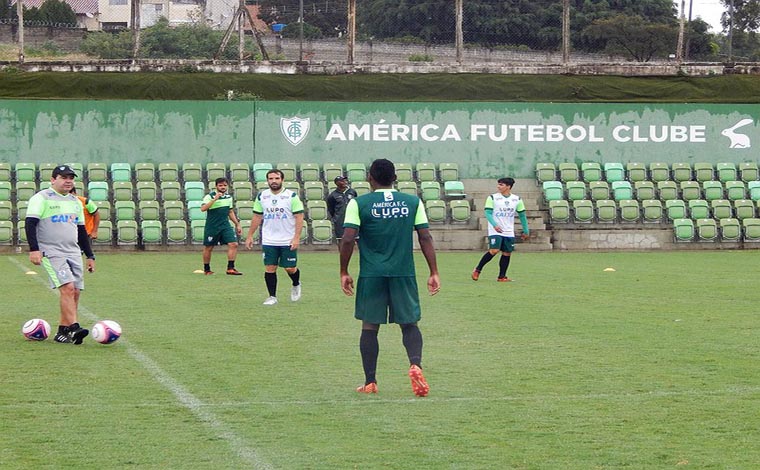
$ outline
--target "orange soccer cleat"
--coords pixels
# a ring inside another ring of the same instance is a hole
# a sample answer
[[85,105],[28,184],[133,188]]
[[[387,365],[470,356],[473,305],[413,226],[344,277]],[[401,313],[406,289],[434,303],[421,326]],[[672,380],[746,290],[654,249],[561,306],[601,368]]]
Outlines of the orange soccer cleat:
[[496,280],[499,282],[512,282],[512,279],[511,279],[507,277],[500,277]]
[[369,394],[377,394],[378,392],[378,388],[376,382],[371,382],[373,383],[366,384],[357,388],[356,392],[360,393]]
[[227,275],[234,275],[238,276],[244,274],[234,269],[236,268],[230,268],[232,269],[227,269],[226,272]]
[[429,386],[425,379],[425,378],[420,367],[416,365],[412,365],[409,370],[408,374],[410,378],[414,394],[419,397],[424,397],[428,395],[429,391]]
[[480,271],[479,272],[476,268],[474,271],[473,269],[471,276],[472,280],[476,281],[479,279]]

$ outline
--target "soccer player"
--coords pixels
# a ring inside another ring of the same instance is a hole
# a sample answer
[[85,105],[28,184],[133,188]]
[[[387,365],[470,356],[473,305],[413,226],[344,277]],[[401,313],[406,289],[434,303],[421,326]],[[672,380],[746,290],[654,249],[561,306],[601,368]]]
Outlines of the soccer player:
[[[215,179],[215,190],[204,196],[200,210],[207,213],[207,216],[204,229],[203,252],[204,275],[214,275],[210,268],[211,257],[214,246],[221,244],[227,244],[227,256],[228,260],[226,272],[227,275],[242,275],[235,267],[238,243],[238,236],[242,235],[242,228],[233,208],[233,198],[228,192],[228,180],[223,177]],[[235,229],[231,227],[229,221],[233,222]]]
[[78,305],[81,291],[84,287],[82,253],[87,257],[87,270],[93,273],[95,269],[95,258],[84,223],[84,209],[78,198],[71,193],[76,175],[73,169],[67,165],[59,165],[53,169],[50,187],[34,194],[29,201],[26,218],[26,234],[29,246],[29,261],[35,265],[42,265],[50,278],[52,288],[59,288],[60,322],[54,341],[61,343],[71,343],[79,345],[89,333],[88,329],[81,328],[77,320]]
[[334,181],[336,185],[336,189],[329,194],[326,200],[327,211],[333,224],[334,232],[335,237],[339,244],[343,234],[343,225],[346,207],[350,200],[357,197],[356,191],[349,187],[350,182],[346,176],[342,175],[335,177]]
[[396,178],[394,164],[385,158],[373,161],[369,171],[369,181],[373,191],[350,201],[347,207],[344,225],[345,229],[340,247],[340,278],[343,292],[350,297],[354,292],[354,281],[347,270],[359,231],[360,271],[356,290],[355,317],[363,322],[359,345],[366,382],[355,390],[360,393],[378,393],[376,370],[379,351],[378,336],[380,324],[395,323],[400,325],[403,344],[407,352],[410,367],[408,372],[414,394],[423,398],[429,393],[429,387],[422,372],[421,364],[423,343],[422,336],[417,324],[421,316],[413,255],[413,233],[416,229],[421,250],[429,267],[427,287],[431,296],[440,290],[440,282],[433,242],[423,204],[417,196],[397,192],[391,187]]
[[516,212],[519,217],[522,228],[521,239],[526,240],[529,236],[529,229],[523,201],[517,195],[510,193],[515,181],[511,176],[497,180],[497,192],[487,197],[485,205],[485,215],[488,222],[488,232],[489,250],[484,254],[471,276],[473,280],[477,281],[484,266],[501,250],[502,254],[499,263],[499,269],[498,282],[512,282],[506,275],[515,243],[514,220]]
[[303,225],[304,213],[303,203],[295,192],[283,188],[284,176],[282,170],[272,169],[266,173],[268,188],[258,194],[254,203],[252,221],[246,240],[246,248],[250,250],[253,246],[253,236],[256,230],[261,226],[261,234],[263,257],[265,268],[265,282],[269,295],[262,305],[275,305],[278,301],[276,293],[277,289],[277,266],[283,267],[292,281],[291,296],[291,301],[298,301],[301,296],[300,270],[297,266],[297,252],[300,242],[300,236]]
[[88,197],[80,196],[76,193],[76,189],[74,188],[69,192],[76,196],[84,207],[84,214],[85,228],[90,239],[90,240],[97,239],[97,234],[101,218],[98,210],[98,206]]

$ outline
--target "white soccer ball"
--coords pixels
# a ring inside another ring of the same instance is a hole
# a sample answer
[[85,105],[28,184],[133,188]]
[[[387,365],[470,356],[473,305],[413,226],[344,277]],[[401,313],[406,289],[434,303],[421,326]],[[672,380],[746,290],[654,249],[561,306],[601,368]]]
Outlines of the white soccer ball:
[[92,329],[92,338],[97,342],[103,344],[109,344],[118,340],[122,333],[122,328],[117,322],[110,320],[103,320],[97,322]]
[[42,341],[48,338],[50,334],[51,328],[48,322],[43,319],[32,319],[25,323],[22,328],[22,332],[26,339],[36,341]]

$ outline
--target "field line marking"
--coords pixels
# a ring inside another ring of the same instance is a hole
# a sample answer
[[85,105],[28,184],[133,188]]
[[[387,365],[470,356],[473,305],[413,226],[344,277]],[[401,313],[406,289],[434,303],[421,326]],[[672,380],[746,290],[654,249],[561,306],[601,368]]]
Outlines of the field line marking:
[[[125,344],[128,354],[134,358],[142,367],[150,373],[157,382],[171,392],[179,402],[193,414],[197,419],[211,428],[217,436],[225,440],[240,457],[254,468],[261,469],[273,468],[260,457],[255,450],[247,446],[245,442],[234,433],[230,431],[224,423],[208,410],[209,407],[168,374],[153,360],[125,339],[120,339],[121,343]],[[100,319],[91,311],[80,303],[79,314],[96,323]],[[26,265],[11,257],[6,258],[24,273],[30,270]],[[35,280],[49,288],[49,284],[45,281],[46,277],[35,277]],[[56,289],[49,289],[52,294],[58,297],[60,292]]]

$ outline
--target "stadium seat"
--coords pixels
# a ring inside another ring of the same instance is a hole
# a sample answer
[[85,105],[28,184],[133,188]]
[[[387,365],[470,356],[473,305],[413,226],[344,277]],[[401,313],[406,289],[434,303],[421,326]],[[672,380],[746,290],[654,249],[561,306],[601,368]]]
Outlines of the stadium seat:
[[421,197],[423,201],[427,201],[432,200],[441,199],[441,188],[440,184],[436,181],[424,181],[420,183]]
[[549,200],[549,213],[551,222],[558,223],[565,223],[570,221],[570,210],[569,201],[562,199],[556,200]]
[[687,201],[695,199],[701,199],[702,195],[701,188],[699,183],[695,181],[682,181],[679,185],[680,190],[681,194],[681,199]]
[[5,221],[11,221],[13,217],[13,203],[10,201],[0,201],[0,220]]
[[133,201],[133,185],[131,181],[117,181],[113,183],[113,201]]
[[8,220],[0,220],[0,245],[13,245],[15,240],[14,239],[14,225],[12,221]]
[[425,201],[425,207],[429,222],[432,223],[444,223],[446,220],[446,204],[443,200],[435,199]]
[[723,199],[718,199],[710,202],[711,208],[712,213],[714,218],[719,220],[724,219],[733,218],[733,209],[729,200]]
[[726,198],[732,201],[743,199],[747,198],[745,183],[742,181],[729,181],[725,183]]
[[692,219],[680,218],[673,221],[674,227],[673,229],[674,233],[674,240],[677,242],[691,242],[694,238],[695,232],[694,223]]
[[331,222],[327,220],[314,220],[311,222],[312,244],[328,244],[332,243],[333,235],[333,227]]
[[[235,199],[239,201],[242,200],[246,200],[250,201],[254,199],[255,193],[253,185],[250,181],[236,181],[232,183],[232,192]],[[289,181],[286,183],[294,183]]]
[[465,198],[466,196],[464,185],[462,181],[447,181],[443,183],[444,198],[449,199],[458,199]]
[[300,234],[299,239],[301,245],[307,245],[309,241],[309,237],[308,224],[305,222],[302,226]]
[[163,201],[163,212],[165,221],[174,220],[184,220],[184,215],[185,209],[183,201]]
[[298,194],[301,198],[302,190],[300,183],[296,181],[286,181],[283,183],[283,187],[285,190],[289,190]]
[[[454,163],[440,163],[439,166],[439,177],[441,182],[444,183],[450,181],[460,181],[459,174],[459,169],[458,164]],[[398,167],[397,170],[398,173]]]
[[645,223],[658,223],[662,222],[663,214],[663,209],[662,202],[657,199],[649,199],[641,201],[642,207],[642,221]]
[[16,204],[16,220],[25,220],[27,210],[28,206],[28,201],[18,201]]
[[544,198],[548,202],[556,200],[560,200],[564,199],[564,189],[562,183],[558,181],[546,181],[542,183],[542,187]]
[[747,188],[749,195],[749,199],[756,201],[760,201],[760,181],[751,181],[747,183]]
[[116,201],[114,204],[115,217],[117,222],[124,220],[136,220],[136,204],[132,201]]
[[0,181],[6,181],[10,182],[12,179],[12,167],[10,163],[6,162],[0,162]]
[[396,170],[397,182],[408,182],[413,181],[414,177],[412,164],[407,163],[396,163],[395,166]]
[[138,201],[154,200],[158,200],[158,193],[156,183],[153,181],[138,181],[136,184],[136,193]]
[[634,185],[636,195],[636,199],[640,201],[647,200],[656,199],[657,197],[656,189],[654,183],[651,181],[637,181]]
[[665,201],[666,214],[669,220],[674,221],[672,220],[687,218],[686,209],[686,204],[683,200],[677,199]]
[[741,221],[747,218],[754,218],[756,215],[756,208],[754,203],[750,200],[744,199],[733,201],[733,205],[734,213],[735,217]]
[[364,195],[370,193],[372,190],[370,185],[368,181],[359,181],[355,182],[352,182],[351,186],[356,192],[358,196]]
[[98,208],[98,212],[100,216],[101,222],[105,220],[111,220],[111,214],[112,206],[109,200],[99,201],[93,201]]
[[207,212],[201,211],[200,209],[202,205],[202,201],[188,201],[187,204],[188,219],[191,221],[196,220],[205,220],[207,216]]
[[0,200],[11,200],[12,196],[12,183],[8,181],[0,181]]
[[250,166],[246,163],[231,163],[229,168],[230,180],[232,183],[239,182],[250,182]]
[[641,213],[640,206],[637,200],[629,199],[619,200],[618,203],[620,218],[621,222],[634,223],[640,221]]
[[738,164],[738,167],[741,181],[748,183],[749,181],[760,180],[760,172],[758,166],[756,162],[743,162]]
[[253,174],[253,182],[267,182],[267,172],[273,169],[274,165],[270,163],[264,162],[254,163],[252,168]]
[[715,172],[712,163],[702,162],[695,163],[693,168],[694,172],[694,178],[697,182],[702,183],[714,180],[714,176]]
[[746,242],[760,242],[760,218],[748,218],[743,220],[742,219],[742,223],[744,235],[743,240]]
[[117,223],[117,245],[137,245],[139,237],[138,225],[135,220],[119,220]]
[[83,182],[78,180],[74,182],[74,188],[78,195],[85,195],[85,187]]
[[716,164],[716,168],[717,178],[720,182],[724,183],[728,181],[733,181],[739,179],[735,163],[721,162]]
[[614,200],[604,199],[606,200],[598,200],[595,202],[596,208],[596,217],[598,222],[603,223],[613,223],[617,221],[617,208],[616,204]]
[[592,201],[585,199],[581,200],[576,200],[572,202],[574,221],[577,223],[589,223],[593,222],[594,218],[594,209]]
[[154,244],[163,244],[163,228],[162,223],[158,220],[143,220],[140,225],[141,229],[141,237],[142,243],[147,245]]
[[110,167],[111,179],[111,183],[120,182],[132,182],[132,169],[130,163],[112,163]]
[[327,205],[326,200],[319,200],[308,200],[306,203],[306,216],[308,220],[328,220]]
[[674,200],[679,198],[679,194],[678,185],[674,181],[668,180],[660,181],[657,183],[657,187],[659,198],[662,201]]
[[334,179],[338,176],[345,176],[343,167],[341,163],[333,162],[328,162],[323,165],[322,170],[325,182],[334,182]]
[[693,176],[692,171],[691,165],[688,163],[682,162],[672,163],[671,168],[672,178],[676,183],[680,183],[686,181],[691,181]]
[[158,168],[158,174],[160,182],[168,181],[177,182],[179,181],[179,171],[177,163],[166,162],[164,163],[159,163]]
[[618,201],[625,200],[633,200],[633,189],[629,181],[616,181],[611,183],[611,187],[614,200]]
[[268,183],[265,181],[261,181],[263,182],[256,182],[255,184],[255,188],[257,192],[263,191],[267,189],[269,189]]
[[92,182],[108,182],[108,166],[104,163],[100,163],[95,162],[87,164],[87,181],[91,183]]
[[601,165],[597,162],[585,162],[581,164],[581,169],[583,180],[584,182],[589,183],[593,181],[602,181],[602,169]]
[[703,195],[705,200],[710,201],[721,199],[725,198],[724,197],[723,185],[720,181],[711,180],[702,182],[702,189]]
[[203,174],[202,167],[200,163],[187,162],[182,164],[182,177],[184,182],[193,181],[203,181]]
[[20,245],[27,243],[27,239],[25,229],[25,220],[19,220],[16,225],[17,231],[16,229],[17,237],[17,243]]
[[285,181],[298,181],[297,170],[295,163],[284,162],[276,163],[276,168],[280,170],[283,174]]
[[598,181],[594,182],[589,182],[589,190],[590,198],[595,201],[604,200],[608,200],[610,197],[610,190],[608,182],[604,181]]
[[608,183],[612,183],[616,181],[621,181],[625,180],[625,171],[622,163],[614,162],[609,162],[604,164],[604,169],[605,179]]
[[708,241],[712,242],[718,240],[718,229],[717,224],[715,220],[711,218],[704,219],[696,219],[696,229],[697,239],[704,242]]
[[416,165],[416,173],[417,179],[420,183],[425,182],[433,181],[437,181],[437,175],[436,168],[434,163],[426,162],[421,162]]
[[187,240],[187,224],[185,220],[166,220],[166,240],[167,244],[186,244]]
[[37,182],[37,171],[36,164],[27,162],[20,162],[15,164],[15,178],[16,182]]
[[251,220],[253,216],[253,209],[255,202],[252,200],[237,200],[235,205],[237,216],[239,220]]
[[161,201],[177,201],[181,199],[181,186],[179,182],[175,181],[162,181],[160,185],[161,191]]
[[28,201],[37,191],[37,184],[33,181],[17,181],[15,187],[16,201]]
[[[193,220],[190,224],[190,230],[191,234],[190,239],[192,244],[202,244],[204,240],[205,220]],[[243,235],[247,235],[247,228]]]
[[304,184],[304,198],[306,201],[313,200],[317,200],[324,199],[324,184],[320,181],[305,181]]
[[[49,182],[52,178],[52,171],[58,164],[49,162],[47,163],[40,163],[38,168],[39,178],[40,183],[43,184]],[[85,176],[78,172],[78,178]]]
[[139,216],[141,221],[150,220],[160,220],[160,206],[158,201],[154,200],[145,200],[139,202],[138,206],[139,212]]
[[225,162],[210,162],[206,164],[206,180],[209,182],[214,182],[218,178],[227,178],[227,170]]
[[300,179],[302,183],[309,181],[321,181],[321,175],[320,166],[316,163],[300,163]]
[[539,183],[543,183],[549,181],[553,181],[557,180],[556,167],[554,163],[543,162],[538,164],[537,162],[535,171],[536,175],[536,178]]
[[409,194],[417,196],[418,194],[418,190],[417,183],[413,181],[402,181],[397,183],[397,190],[400,192]]
[[[243,236],[246,237],[250,228],[251,224],[251,219],[247,220],[241,220],[241,225]],[[260,227],[255,230],[253,234],[253,244],[260,244],[261,241],[260,236]]]
[[687,201],[689,213],[689,217],[693,219],[702,219],[710,217],[710,208],[709,204],[706,200],[700,199],[696,199]]
[[741,240],[742,233],[741,224],[739,220],[734,218],[725,218],[723,219],[719,219],[719,224],[721,239],[727,241],[737,241]]
[[648,181],[648,175],[646,166],[644,163],[636,162],[630,162],[626,164],[627,180],[633,183],[644,181]]
[[457,199],[459,200],[451,200],[448,204],[452,223],[466,223],[470,221],[471,215],[471,210],[470,203],[465,200]]
[[113,226],[111,220],[103,220],[101,215],[101,220],[98,226],[97,238],[93,239],[93,244],[98,245],[113,245]]
[[134,168],[135,178],[135,182],[151,182],[155,184],[156,174],[155,164],[148,162],[142,162],[140,163],[136,163]]
[[206,193],[206,188],[203,182],[197,181],[186,181],[184,185],[185,197],[185,202],[194,201],[201,201]]
[[654,162],[649,164],[649,179],[656,184],[662,181],[666,181],[670,180],[670,169],[667,163],[659,162]]
[[586,185],[583,181],[568,181],[565,185],[565,190],[566,196],[568,201],[576,201],[586,199],[587,194],[587,190]]
[[564,163],[559,163],[558,168],[560,180],[565,183],[572,181],[580,181],[580,174],[579,169],[577,164],[573,162],[562,162]]
[[[365,163],[346,163],[346,175],[351,182],[365,182],[367,179],[367,169]],[[330,179],[326,181],[333,181],[333,179]]]

